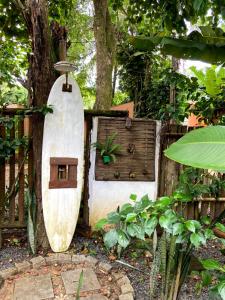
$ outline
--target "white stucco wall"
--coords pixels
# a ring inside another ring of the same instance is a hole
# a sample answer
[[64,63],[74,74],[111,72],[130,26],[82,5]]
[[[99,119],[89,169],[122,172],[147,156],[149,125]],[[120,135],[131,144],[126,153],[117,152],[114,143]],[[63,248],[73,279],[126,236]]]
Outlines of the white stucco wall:
[[[144,195],[148,194],[150,199],[155,200],[157,196],[158,172],[159,149],[160,145],[160,137],[159,132],[161,127],[160,122],[157,121],[156,132],[156,140],[155,163],[155,181],[153,182],[116,181],[95,181],[95,166],[96,150],[92,148],[91,150],[90,157],[91,165],[89,173],[89,224],[93,227],[100,218],[104,218],[107,214],[123,204],[129,202],[130,194],[137,194],[139,198]],[[93,120],[93,128],[91,138],[91,143],[95,143],[97,139],[98,117],[94,117]]]

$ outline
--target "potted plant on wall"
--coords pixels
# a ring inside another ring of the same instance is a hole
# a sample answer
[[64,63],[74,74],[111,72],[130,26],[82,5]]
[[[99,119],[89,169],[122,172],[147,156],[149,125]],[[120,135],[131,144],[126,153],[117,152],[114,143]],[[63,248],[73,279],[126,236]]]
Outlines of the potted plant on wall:
[[114,142],[117,136],[117,133],[113,133],[113,134],[107,137],[103,143],[97,142],[92,144],[93,147],[100,151],[100,154],[102,158],[104,164],[108,164],[116,161],[116,154],[118,154],[121,150],[121,145]]

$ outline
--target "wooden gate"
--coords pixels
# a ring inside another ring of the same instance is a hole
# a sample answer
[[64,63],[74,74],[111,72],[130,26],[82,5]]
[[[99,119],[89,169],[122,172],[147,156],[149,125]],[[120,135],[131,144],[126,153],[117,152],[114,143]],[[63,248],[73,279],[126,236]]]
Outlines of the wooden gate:
[[[175,162],[165,157],[163,152],[170,145],[175,142],[180,138],[186,133],[192,130],[194,130],[197,128],[178,125],[170,125],[164,127],[161,131],[161,143],[159,159],[159,175],[158,196],[171,195],[175,189],[179,180],[179,176],[183,169],[183,165]],[[206,215],[210,215],[212,219],[213,219],[219,215],[225,207],[225,191],[223,191],[220,196],[220,197],[216,199],[211,197],[204,197],[200,199],[195,199],[191,202],[180,207],[178,209],[182,210],[184,216],[190,219],[199,219],[200,216]]]
[[16,150],[11,152],[10,158],[6,160],[4,157],[1,157],[0,168],[0,248],[2,239],[1,237],[2,229],[9,228],[21,228],[26,227],[25,214],[25,204],[24,197],[27,187],[31,184],[32,178],[32,154],[29,146],[31,137],[30,134],[31,131],[29,121],[29,117],[21,118],[21,110],[15,109],[7,109],[2,111],[0,117],[11,119],[11,121],[13,117],[15,121],[11,128],[7,128],[0,123],[0,137],[5,141],[10,141],[21,138],[26,136],[28,143],[27,149],[23,146],[19,146]]

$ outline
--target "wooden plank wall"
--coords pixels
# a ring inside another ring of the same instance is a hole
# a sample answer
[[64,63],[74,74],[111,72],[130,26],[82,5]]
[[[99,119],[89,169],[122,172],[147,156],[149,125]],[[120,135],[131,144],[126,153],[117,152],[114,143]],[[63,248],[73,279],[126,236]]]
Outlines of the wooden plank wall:
[[[20,146],[18,150],[14,151],[8,160],[1,158],[0,171],[0,248],[1,246],[1,237],[2,229],[9,228],[21,228],[26,227],[25,216],[25,192],[27,187],[32,185],[32,167],[33,163],[31,150],[25,151],[24,147]],[[16,138],[22,138],[24,135],[24,119],[18,118],[18,121],[14,123],[14,126],[8,131],[2,126],[0,126],[0,137],[4,139],[6,138],[6,135],[10,137],[10,140],[14,140]],[[17,114],[16,110],[8,112],[7,114],[7,110],[1,115],[7,118],[13,118]],[[31,136],[31,121],[30,119],[29,129],[28,140]]]
[[117,181],[155,181],[155,157],[156,135],[156,122],[152,120],[121,118],[110,118],[100,117],[98,120],[98,134],[97,141],[104,144],[108,138],[114,134],[117,134],[113,143],[121,145],[121,149],[116,156],[116,161],[112,164],[106,165],[102,162],[102,158],[98,149],[97,151],[96,160],[95,179],[100,181],[104,180]]
[[[159,175],[158,196],[171,195],[175,189],[177,184],[179,180],[179,176],[183,170],[183,166],[165,157],[163,153],[165,149],[180,138],[186,133],[192,130],[195,130],[196,128],[178,125],[169,125],[162,128],[161,133],[161,142],[159,160]],[[190,202],[181,206],[177,207],[177,210],[183,213],[184,216],[189,219],[198,219],[204,215],[210,215],[213,219],[217,217],[222,211],[225,207],[225,191],[223,191],[218,199],[212,198],[207,196],[200,199],[196,199],[192,202]]]

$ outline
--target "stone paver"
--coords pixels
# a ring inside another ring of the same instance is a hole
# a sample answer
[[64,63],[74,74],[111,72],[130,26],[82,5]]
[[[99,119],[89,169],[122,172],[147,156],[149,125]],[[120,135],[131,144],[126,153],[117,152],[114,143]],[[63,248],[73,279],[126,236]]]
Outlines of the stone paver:
[[45,274],[47,275],[42,275],[30,277],[21,278],[15,281],[14,295],[14,299],[12,300],[42,300],[52,298],[54,297],[52,283],[50,274]]
[[95,266],[98,262],[99,261],[95,258],[91,256],[89,256],[85,257],[85,261],[84,259],[85,263],[92,265],[93,266]]
[[130,284],[130,282],[129,278],[125,275],[124,276],[117,280],[117,283],[120,287],[127,284]]
[[121,288],[122,294],[124,294],[133,293],[134,291],[132,286],[130,285],[132,284],[124,284],[126,285],[122,285]]
[[99,264],[99,268],[106,272],[107,273],[111,271],[112,267],[110,264],[101,262]]
[[58,254],[54,253],[56,254],[52,254],[52,255],[45,258],[46,264],[49,265],[53,265],[58,263]]
[[41,256],[37,256],[39,257],[35,257],[30,260],[30,262],[31,262],[34,269],[38,269],[40,267],[45,265],[46,264],[45,259]]
[[16,269],[17,267],[18,272],[23,272],[30,269],[31,266],[29,262],[27,261],[22,261],[24,262],[16,263],[15,264]]
[[99,294],[95,295],[93,295],[85,297],[80,297],[80,300],[105,300],[109,299],[104,296]]
[[85,259],[85,255],[73,255],[72,258],[72,262],[77,264],[84,263]]
[[4,278],[2,279],[7,279],[7,278],[16,274],[17,274],[17,269],[15,267],[11,267],[13,268],[10,268],[0,271],[0,277]]
[[120,279],[125,275],[123,273],[119,272],[112,272],[113,277],[114,276],[116,280]]
[[69,254],[61,253],[59,253],[57,259],[58,263],[63,264],[71,263],[71,258],[73,257]]
[[127,293],[129,294],[123,294],[119,296],[119,300],[133,300],[134,299],[132,293]]
[[[82,255],[71,255],[67,253],[55,253],[47,257],[38,256],[33,258],[28,261],[24,261],[19,263],[15,263],[15,267],[0,271],[0,278],[6,279],[9,278],[12,280],[9,286],[11,293],[7,300],[60,300],[62,296],[68,300],[76,300],[76,294],[81,272],[83,271],[83,281],[80,291],[85,293],[81,295],[80,300],[107,300],[106,294],[102,295],[103,291],[103,288],[98,280],[96,273],[104,273],[108,280],[117,286],[121,291],[121,295],[115,295],[118,300],[133,300],[133,295],[134,291],[129,279],[123,272],[114,271],[111,265],[107,263],[98,261],[95,257]],[[47,265],[51,266],[48,271],[47,266],[43,269],[44,273],[51,272],[52,265],[55,265],[62,270],[53,274],[62,278],[53,277],[54,286],[57,286],[56,281],[57,278],[59,286],[63,283],[65,289],[66,295],[60,294],[54,295],[51,274],[37,275],[38,274],[43,274],[43,272],[36,270]],[[4,285],[0,291],[2,291],[8,295],[9,291],[8,287],[4,289]],[[68,268],[71,268],[71,264],[75,264],[72,270],[63,267],[64,264],[69,264]],[[22,272],[26,272],[26,277],[23,277]],[[16,278],[12,276],[17,274],[21,274]],[[0,279],[0,285],[3,283]],[[31,270],[28,274],[27,270]],[[84,296],[87,292],[88,296]],[[32,269],[35,270],[33,273]],[[2,299],[0,295],[0,300]]]
[[62,272],[61,274],[65,288],[66,292],[66,294],[72,294],[76,293],[81,272],[83,271],[83,282],[81,287],[81,291],[85,291],[83,292],[97,290],[101,288],[99,282],[95,273],[92,268],[86,268],[88,269],[79,269]]

